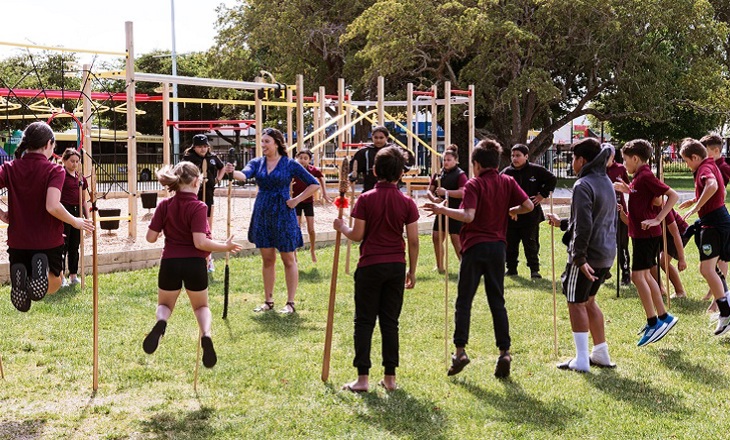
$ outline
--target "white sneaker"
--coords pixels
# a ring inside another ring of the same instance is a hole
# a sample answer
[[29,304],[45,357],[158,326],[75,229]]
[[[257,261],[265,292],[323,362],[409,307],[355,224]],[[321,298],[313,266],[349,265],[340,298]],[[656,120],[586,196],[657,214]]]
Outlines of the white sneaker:
[[721,316],[719,317],[716,329],[714,333],[716,336],[720,336],[726,334],[729,330],[730,332],[730,315],[725,317]]
[[61,287],[63,288],[71,286],[70,285],[69,280],[65,278],[62,281]]
[[76,285],[81,284],[81,280],[77,277],[69,281],[68,285]]

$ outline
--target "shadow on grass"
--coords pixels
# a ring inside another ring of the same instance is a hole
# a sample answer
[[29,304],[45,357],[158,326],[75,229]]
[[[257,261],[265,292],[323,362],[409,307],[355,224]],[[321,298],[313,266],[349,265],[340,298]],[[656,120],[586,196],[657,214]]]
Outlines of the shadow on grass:
[[211,419],[214,413],[214,409],[204,406],[199,409],[194,411],[162,412],[152,415],[148,420],[144,420],[140,422],[143,432],[147,432],[153,434],[153,438],[167,439],[171,438],[178,439],[197,439],[216,438],[216,433],[214,429],[211,425]]
[[318,267],[312,267],[307,270],[302,270],[300,269],[299,274],[299,278],[300,282],[309,282],[316,283],[322,280],[323,278],[320,272]]
[[684,298],[680,299],[672,299],[671,304],[672,314],[677,310],[681,311],[684,314],[705,315],[707,309],[710,304],[710,300],[704,301],[699,298]]
[[38,439],[45,438],[43,432],[43,428],[46,423],[46,421],[42,419],[37,419],[35,420],[13,421],[7,421],[0,423],[0,438],[7,439]]
[[306,324],[307,320],[297,313],[287,315],[272,311],[256,313],[251,317],[252,321],[258,324],[262,330],[273,335],[282,336],[291,336],[296,334],[303,330],[306,331],[321,331],[321,329],[315,326]]
[[[543,274],[543,278],[537,279],[533,279],[528,276],[505,276],[505,282],[510,279],[516,287],[539,288],[544,291],[552,293],[552,274],[548,272],[549,273]],[[560,274],[556,272],[556,285],[559,291],[561,288]]]
[[709,369],[698,363],[693,363],[683,357],[683,352],[679,350],[669,349],[662,349],[659,353],[659,359],[669,368],[682,374],[684,379],[714,387],[721,390],[728,382],[728,378],[720,371]]
[[[402,389],[385,393],[381,390],[375,391],[371,387],[371,392],[359,394],[367,408],[361,408],[357,413],[358,418],[372,425],[380,427],[384,431],[398,437],[403,437],[421,439],[446,439],[445,428],[447,424],[447,418],[434,402],[415,398]],[[336,392],[333,386],[329,387],[344,401],[350,393],[343,391]]]
[[672,413],[676,415],[690,415],[693,411],[685,406],[679,397],[665,392],[652,386],[646,382],[641,382],[627,378],[607,370],[597,374],[587,374],[583,375],[589,384],[618,400],[623,401],[637,407],[652,413],[661,414]]
[[537,429],[552,431],[565,428],[569,421],[582,415],[578,412],[568,408],[557,402],[546,403],[532,397],[526,393],[520,385],[510,380],[501,381],[504,386],[504,394],[486,390],[475,384],[462,379],[456,379],[454,382],[468,391],[481,401],[494,407],[498,410],[502,421],[509,424],[530,425]]
[[[68,300],[74,297],[78,294],[83,292],[79,284],[74,285],[60,288],[57,292],[53,294],[49,294],[44,297],[43,301],[50,304],[54,304],[63,302]],[[88,288],[91,288],[91,279],[89,276],[86,281]]]

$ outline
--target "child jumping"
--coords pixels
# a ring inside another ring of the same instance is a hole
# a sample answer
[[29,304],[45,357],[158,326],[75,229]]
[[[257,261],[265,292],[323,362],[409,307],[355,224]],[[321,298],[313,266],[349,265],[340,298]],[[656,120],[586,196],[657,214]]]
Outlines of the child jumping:
[[687,139],[682,142],[680,154],[690,169],[694,172],[695,186],[695,198],[682,203],[678,207],[683,208],[691,206],[690,211],[684,216],[685,220],[695,213],[699,216],[700,228],[695,234],[695,242],[699,250],[700,264],[700,272],[707,282],[719,310],[719,319],[714,334],[720,336],[730,331],[730,309],[721,277],[716,270],[718,259],[726,261],[730,260],[730,250],[728,246],[730,242],[730,216],[725,206],[725,188],[720,185],[722,178],[713,158],[708,156],[706,148],[700,142],[693,139]]
[[156,242],[160,234],[164,231],[165,240],[158,277],[158,305],[156,313],[157,322],[143,341],[143,350],[150,355],[155,352],[161,338],[165,333],[167,325],[183,285],[186,290],[200,329],[203,354],[203,365],[210,369],[218,362],[211,338],[211,314],[208,304],[208,281],[206,260],[211,252],[238,252],[242,247],[233,242],[233,236],[229,237],[225,243],[212,241],[207,220],[207,206],[197,198],[198,189],[202,182],[199,169],[192,162],[182,161],[172,168],[167,167],[157,172],[158,181],[170,191],[175,193],[173,197],[163,200],[155,211],[146,235],[146,240],[151,243]]
[[[629,234],[633,242],[632,269],[631,278],[636,287],[647,318],[647,323],[642,330],[643,334],[637,345],[641,347],[660,340],[674,327],[679,320],[666,311],[659,286],[650,271],[656,266],[656,259],[662,243],[662,233],[661,222],[673,208],[678,199],[677,193],[654,176],[648,164],[653,148],[647,140],[638,139],[626,143],[622,150],[624,164],[628,172],[634,176],[630,185],[620,181],[613,184],[616,190],[630,195],[628,204]],[[661,209],[653,204],[654,198],[667,196],[667,201]]]
[[449,208],[441,204],[428,203],[423,207],[434,214],[443,214],[464,223],[460,232],[462,255],[459,272],[458,291],[455,307],[455,327],[453,341],[456,349],[452,357],[452,364],[447,374],[451,376],[459,373],[470,361],[464,348],[468,344],[472,302],[483,276],[485,281],[485,288],[492,317],[496,342],[499,352],[494,374],[498,378],[509,377],[512,357],[509,352],[511,344],[507,311],[504,305],[504,290],[506,235],[509,217],[515,219],[517,215],[527,213],[533,209],[533,203],[512,177],[498,174],[498,169],[502,148],[496,140],[484,139],[473,149],[471,159],[475,176],[465,184],[462,207],[458,209]]
[[[352,229],[341,219],[334,219],[333,227],[354,242],[361,242],[358,266],[354,275],[355,285],[355,308],[354,335],[355,357],[352,364],[358,371],[358,379],[344,385],[342,389],[354,392],[366,392],[369,388],[370,352],[375,321],[379,320],[382,339],[384,378],[379,384],[387,390],[396,390],[396,369],[399,365],[399,318],[403,302],[404,287],[411,290],[416,284],[416,271],[419,248],[418,233],[418,209],[414,201],[401,193],[396,185],[403,173],[405,158],[397,147],[384,147],[375,155],[373,173],[379,179],[372,190],[361,194],[353,208],[352,216],[355,220]],[[404,225],[408,243],[408,269],[406,272],[405,247],[403,236]]]
[[[315,250],[316,246],[316,234],[314,224],[314,200],[312,195],[295,206],[296,215],[299,220],[301,226],[301,217],[303,213],[306,221],[310,244],[310,254],[313,262],[317,262]],[[311,151],[304,149],[296,153],[296,159],[311,175],[319,180],[323,198],[327,203],[331,203],[331,199],[328,196],[326,190],[326,183],[323,175],[320,170],[310,164],[312,157]],[[296,197],[307,189],[308,184],[297,177],[293,177],[292,197]]]
[[55,293],[62,285],[62,259],[64,243],[64,222],[78,229],[93,231],[93,221],[72,216],[61,204],[61,193],[64,183],[65,173],[62,167],[48,161],[54,150],[55,140],[53,130],[45,122],[33,122],[26,128],[15,153],[16,159],[0,165],[0,188],[8,188],[8,211],[0,211],[0,219],[8,223],[8,247],[11,283],[11,302],[20,312],[27,312],[31,306],[31,300],[38,301],[46,295]]

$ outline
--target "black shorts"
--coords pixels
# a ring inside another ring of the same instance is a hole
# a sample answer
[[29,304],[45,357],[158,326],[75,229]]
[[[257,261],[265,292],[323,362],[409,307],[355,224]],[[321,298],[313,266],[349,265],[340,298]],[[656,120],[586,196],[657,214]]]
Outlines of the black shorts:
[[63,245],[54,248],[39,250],[16,249],[10,248],[8,249],[9,259],[9,265],[11,266],[18,263],[25,265],[27,273],[31,275],[31,263],[33,255],[41,253],[45,254],[48,258],[49,272],[59,277],[63,269]]
[[722,238],[720,231],[715,228],[709,227],[711,228],[701,228],[699,232],[695,234],[695,240],[699,253],[700,261],[709,260],[716,257],[720,257],[722,245],[723,245]]
[[632,263],[631,267],[632,271],[648,270],[657,265],[657,256],[662,244],[662,236],[646,238],[632,238]]
[[314,217],[314,204],[313,202],[309,202],[307,203],[299,203],[295,208],[297,219],[301,216],[302,212],[304,213],[305,217]]
[[173,291],[180,290],[184,286],[187,291],[201,291],[208,288],[208,282],[207,263],[205,258],[199,257],[192,257],[188,258],[178,258],[162,259],[160,265],[158,276],[158,289]]
[[568,303],[584,303],[588,301],[590,297],[595,296],[599,288],[604,281],[606,276],[611,268],[594,268],[594,276],[598,278],[594,281],[590,281],[583,273],[578,266],[571,264],[567,264],[565,271],[561,277],[562,279],[563,293],[566,297]]
[[[459,234],[462,226],[462,222],[449,218],[449,234]],[[434,221],[432,231],[439,231],[439,217],[441,217],[441,228],[444,229],[444,224],[445,220],[443,215],[438,215],[434,217]]]
[[205,202],[205,203],[207,207],[207,217],[209,217],[211,216],[212,208],[214,204],[212,200],[208,201]]
[[[670,257],[676,260],[679,260],[677,249],[675,245],[673,237],[670,235],[668,235],[667,240],[667,251]],[[684,248],[688,244],[689,238],[682,235],[681,240]]]

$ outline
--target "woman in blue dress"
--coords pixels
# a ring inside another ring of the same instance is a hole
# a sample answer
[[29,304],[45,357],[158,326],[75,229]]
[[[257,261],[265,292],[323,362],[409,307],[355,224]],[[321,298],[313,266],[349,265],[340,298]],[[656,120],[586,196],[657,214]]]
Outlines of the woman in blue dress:
[[[304,244],[294,208],[301,202],[316,192],[319,187],[318,181],[295,160],[288,157],[283,135],[278,129],[268,128],[262,131],[261,142],[263,156],[252,159],[241,171],[234,171],[233,164],[226,164],[225,173],[232,173],[235,180],[243,180],[254,177],[259,190],[254,206],[248,233],[248,240],[260,250],[263,262],[262,272],[264,284],[265,302],[253,310],[257,312],[269,311],[274,309],[273,293],[275,281],[276,252],[278,250],[284,265],[287,290],[287,301],[285,307],[278,311],[285,314],[295,313],[294,301],[298,282],[298,269],[295,250]],[[298,197],[290,198],[290,184],[295,176],[309,185]]]

